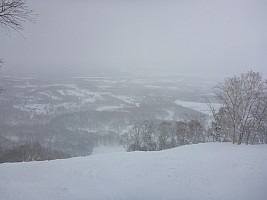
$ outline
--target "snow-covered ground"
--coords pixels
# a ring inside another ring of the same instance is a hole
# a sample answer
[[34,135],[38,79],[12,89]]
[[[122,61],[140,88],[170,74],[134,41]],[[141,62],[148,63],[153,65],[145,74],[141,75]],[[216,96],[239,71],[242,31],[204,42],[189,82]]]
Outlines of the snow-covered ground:
[[96,107],[96,111],[113,111],[124,108],[124,106],[123,105],[117,106],[113,105],[115,106],[101,106],[97,108]]
[[109,95],[112,96],[121,100],[128,104],[134,104],[135,102],[136,101],[132,98],[124,95]]
[[173,120],[173,116],[175,115],[175,112],[171,110],[166,110],[166,112],[170,115],[164,119],[166,120]]
[[196,145],[184,146],[159,152],[148,152],[114,153],[88,156],[63,160],[37,162],[5,164],[0,164],[0,199],[7,200],[74,200],[85,200],[89,199],[98,200],[105,200],[109,199],[120,200],[131,200],[136,199],[157,200],[162,199],[175,200],[179,199],[192,200],[207,200],[211,199],[220,200],[262,200],[267,199],[267,145],[261,145],[249,146],[241,145],[239,146],[228,143],[209,143]]

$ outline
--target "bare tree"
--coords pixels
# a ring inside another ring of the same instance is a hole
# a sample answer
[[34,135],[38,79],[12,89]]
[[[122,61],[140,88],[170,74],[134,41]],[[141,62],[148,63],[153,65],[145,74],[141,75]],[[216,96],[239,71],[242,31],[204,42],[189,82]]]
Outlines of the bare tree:
[[121,141],[124,147],[127,151],[137,151],[141,150],[142,143],[141,126],[136,124],[134,125],[133,125],[131,129],[130,129],[128,133],[125,133],[122,137],[122,141]]
[[143,150],[150,151],[155,151],[156,149],[156,143],[157,142],[153,141],[153,135],[155,131],[155,124],[151,121],[145,120],[147,121],[142,122],[141,126],[141,130],[142,136],[141,134],[142,144]]
[[[246,143],[247,144],[248,144],[250,140],[251,144],[255,144],[254,143],[256,136],[259,136],[260,133],[261,137],[267,132],[266,125],[265,127],[267,120],[267,94],[265,91],[258,99],[256,105],[253,109],[252,111],[252,115],[253,117],[249,120],[247,128]],[[252,135],[251,134],[253,131],[253,137],[251,138]],[[261,139],[262,141],[263,143],[263,139]]]
[[[3,59],[0,59],[0,69],[2,67],[3,63]],[[0,94],[2,92],[2,88],[0,86]]]
[[22,30],[23,28],[23,24],[27,21],[33,21],[33,10],[29,9],[26,3],[26,0],[1,0],[0,3],[0,22],[1,26],[8,30],[11,29],[17,31]]
[[175,131],[177,138],[177,144],[180,146],[184,145],[189,144],[188,137],[187,139],[188,128],[187,123],[182,121],[177,121],[175,125]]
[[[33,22],[34,20],[33,15],[34,17],[33,10],[29,9],[26,3],[26,0],[0,0],[0,24],[2,27],[8,31],[11,30],[19,31],[23,29],[23,25],[26,21],[30,21]],[[3,65],[4,61],[0,57],[0,69]],[[1,87],[0,89],[0,94],[1,92]]]
[[215,120],[215,123],[221,124],[227,121],[227,124],[222,125],[226,126],[230,125],[229,129],[233,131],[232,139],[234,143],[241,144],[242,141],[245,135],[247,136],[247,144],[252,132],[257,132],[260,128],[261,122],[265,119],[267,102],[266,101],[267,87],[266,81],[264,82],[261,75],[259,73],[251,71],[247,71],[249,72],[240,75],[229,78],[227,78],[216,86],[215,95],[216,93],[216,100],[221,104],[223,112],[219,113],[220,112],[215,113],[213,108],[210,106],[211,111],[213,112],[213,116]]
[[234,76],[233,78],[227,78],[222,82],[217,85],[216,88],[215,95],[216,93],[216,98],[222,105],[226,109],[227,117],[231,119],[232,124],[233,128],[233,143],[237,142],[236,141],[236,136],[238,120],[238,113],[239,107],[240,105],[238,101],[239,99],[237,98],[241,95],[239,93],[241,88],[240,87],[240,81],[238,77]]
[[160,123],[158,127],[158,140],[159,150],[167,149],[168,147],[168,139],[170,138],[171,130],[171,125],[172,125],[171,123],[167,121],[164,121]]
[[222,116],[218,114],[218,113],[215,107],[211,102],[209,98],[205,97],[204,96],[203,102],[206,103],[206,104],[210,110],[214,121],[214,129],[216,130],[213,130],[219,133],[221,129],[221,122],[220,124],[221,118]]

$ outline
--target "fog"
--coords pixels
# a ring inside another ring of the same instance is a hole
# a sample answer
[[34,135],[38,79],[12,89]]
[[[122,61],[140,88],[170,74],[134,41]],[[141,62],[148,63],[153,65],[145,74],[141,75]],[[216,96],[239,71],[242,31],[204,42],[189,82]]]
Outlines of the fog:
[[19,33],[0,29],[0,55],[5,61],[5,65],[1,72],[52,72],[56,71],[83,72],[89,72],[93,69],[101,68],[112,71],[114,69],[138,71],[150,71],[159,70],[172,73],[196,73],[215,74],[225,76],[236,74],[252,69],[266,74],[267,36],[267,26],[266,22],[267,16],[267,2],[263,0],[251,1],[247,0],[225,1],[214,1],[210,0],[200,1],[144,0],[131,1],[121,0],[109,1],[105,0],[99,1],[93,0],[89,1],[51,0],[28,0],[28,6],[37,14],[35,23],[26,23],[23,30]]
[[[254,199],[266,199],[267,171],[267,58],[267,0],[261,0],[18,0],[1,0],[0,6],[0,199],[66,199],[154,199]],[[33,10],[33,22],[26,21],[23,25],[23,30],[15,31],[5,29],[1,25],[7,2],[27,4],[28,8]]]

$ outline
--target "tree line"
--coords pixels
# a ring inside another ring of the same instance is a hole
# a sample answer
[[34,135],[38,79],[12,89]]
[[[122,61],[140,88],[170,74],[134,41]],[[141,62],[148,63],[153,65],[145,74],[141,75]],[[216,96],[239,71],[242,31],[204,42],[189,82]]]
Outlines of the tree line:
[[205,126],[205,121],[203,117],[198,116],[192,119],[185,121],[160,121],[146,120],[138,124],[133,125],[128,132],[124,133],[121,138],[121,142],[127,151],[158,151],[166,149],[172,148],[183,145],[200,143],[208,141],[215,141],[215,135],[210,135]]
[[37,143],[33,143],[35,144],[27,144],[13,147],[12,149],[4,150],[5,151],[0,151],[0,163],[9,162],[23,162],[35,161],[52,160],[57,159],[70,158],[69,154],[46,148]]

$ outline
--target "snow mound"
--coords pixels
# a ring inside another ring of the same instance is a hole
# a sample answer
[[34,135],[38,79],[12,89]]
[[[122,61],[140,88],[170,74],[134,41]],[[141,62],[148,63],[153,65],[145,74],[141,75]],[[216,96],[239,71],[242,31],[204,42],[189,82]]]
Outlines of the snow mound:
[[262,200],[267,198],[267,145],[244,146],[246,145],[237,146],[229,143],[209,143],[196,145],[184,146],[159,152],[144,152],[118,153],[102,154],[63,160],[48,161],[24,163],[6,163],[0,165],[0,189],[1,199],[18,200],[16,199],[25,200],[35,199],[42,200],[81,200],[90,199],[99,200],[112,199],[116,200],[151,199],[155,200],[164,199],[172,200],[183,199],[189,200],[193,199],[204,200],[212,199],[219,200],[235,200],[239,199],[246,200]]

